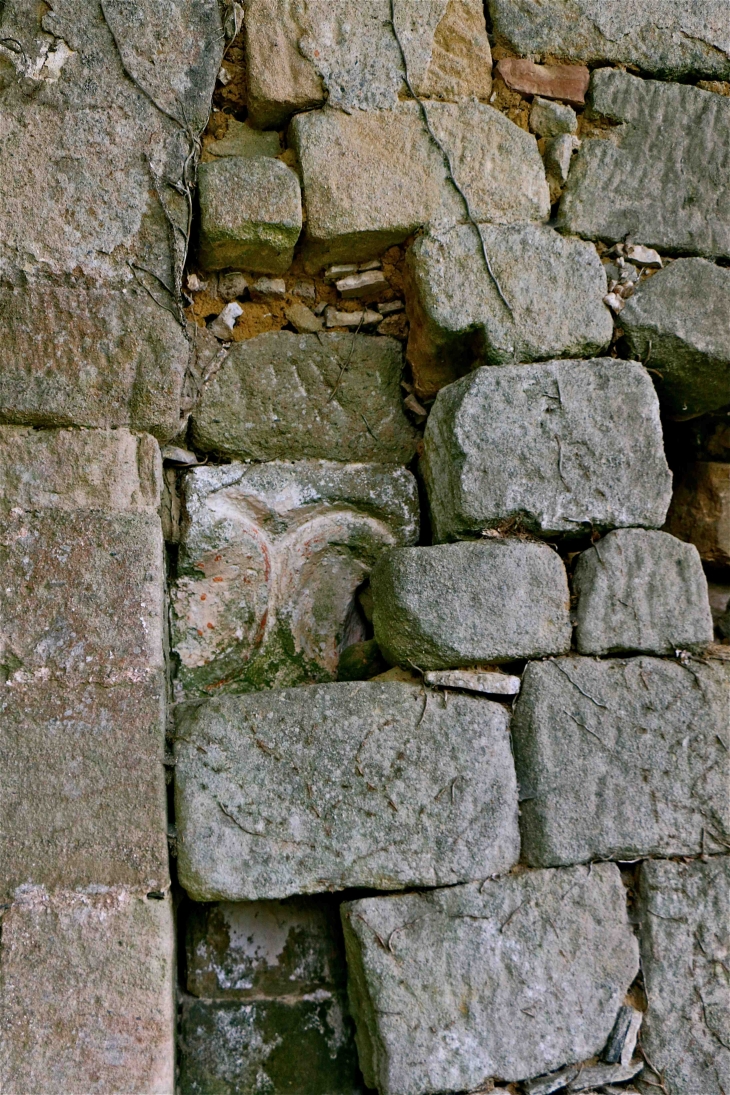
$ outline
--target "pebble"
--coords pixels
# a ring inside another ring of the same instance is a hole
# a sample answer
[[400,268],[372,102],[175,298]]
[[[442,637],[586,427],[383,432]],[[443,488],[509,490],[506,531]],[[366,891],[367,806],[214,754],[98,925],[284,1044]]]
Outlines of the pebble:
[[530,130],[539,137],[554,137],[564,134],[575,134],[577,130],[577,116],[575,112],[570,106],[539,97],[535,97],[530,111],[529,122]]
[[285,297],[286,293],[286,285],[284,279],[280,278],[270,278],[264,277],[259,279],[250,286],[250,293],[252,300],[270,299],[273,298],[280,299]]
[[587,67],[582,65],[538,65],[528,59],[518,58],[504,58],[497,63],[497,71],[504,81],[508,88],[525,94],[538,95],[548,99],[563,100],[574,105],[584,105],[591,74]]
[[349,275],[336,281],[336,289],[344,299],[353,298],[371,298],[390,288],[387,280],[380,269],[372,269]]
[[345,327],[354,329],[372,327],[380,323],[384,318],[377,312],[367,309],[363,311],[347,312],[339,311],[333,304],[325,307],[325,323],[328,328]]
[[312,310],[303,303],[295,302],[287,307],[285,310],[286,317],[299,333],[315,333],[323,330],[323,321],[321,317],[316,316]]
[[662,269],[663,265],[662,260],[659,254],[655,249],[639,245],[628,245],[626,248],[626,253],[630,262],[638,266],[655,269]]
[[358,264],[336,264],[326,269],[324,276],[325,282],[334,282],[344,277],[358,272]]
[[618,314],[625,307],[625,300],[615,292],[612,292],[603,297],[603,303],[609,307],[613,312]]
[[243,310],[237,302],[233,301],[225,306],[219,315],[210,325],[209,329],[215,337],[224,341],[231,341],[233,334],[233,329],[236,319],[242,314]]
[[402,311],[404,307],[404,303],[399,300],[377,304],[377,309],[380,314],[384,316],[388,316]]
[[194,452],[172,444],[168,444],[161,447],[161,454],[163,461],[167,463],[185,466],[195,466],[199,463],[198,458]]
[[248,279],[241,273],[236,271],[220,275],[218,279],[218,294],[224,301],[232,301],[239,297],[243,297],[247,291],[249,286]]
[[507,674],[498,670],[475,669],[473,670],[443,670],[426,672],[424,678],[426,684],[438,687],[458,689],[494,695],[504,695],[513,696],[519,693],[522,680],[518,676]]
[[303,299],[314,302],[316,298],[316,290],[314,282],[305,278],[296,282],[291,293]]
[[199,292],[205,288],[207,283],[203,282],[195,273],[188,273],[186,280],[186,285],[189,292]]

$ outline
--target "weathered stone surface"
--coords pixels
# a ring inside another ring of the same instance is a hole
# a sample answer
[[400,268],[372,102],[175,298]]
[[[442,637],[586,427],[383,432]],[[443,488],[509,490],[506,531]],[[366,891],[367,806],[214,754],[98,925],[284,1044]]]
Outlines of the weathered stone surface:
[[[727,911],[730,904],[730,857],[723,855],[689,863],[647,862],[641,866],[638,907],[641,919],[640,942],[648,1005],[642,1032],[642,1044],[653,1067],[660,1069],[669,1095],[697,1092],[719,1095],[730,1086],[730,991],[725,970],[730,943],[730,932]],[[647,1068],[646,1079],[656,1083],[657,1077]],[[641,1085],[642,1091],[654,1090],[647,1084]]]
[[370,576],[374,597],[373,622],[377,641],[388,662],[432,670],[564,653],[570,650],[571,630],[567,577],[561,558],[547,545],[508,540],[395,549],[383,555]]
[[24,1095],[29,1092],[87,1092],[91,1095],[122,1091],[135,1095],[171,1095],[175,1085],[174,931],[169,899],[155,900],[116,889],[98,888],[98,892],[47,892],[41,887],[24,887],[2,915],[2,953],[0,959],[0,1073],[6,1095]]
[[661,401],[669,412],[681,415],[691,415],[710,411],[730,403],[730,313],[726,305],[730,290],[730,271],[702,259],[683,259],[675,262],[660,273],[641,283],[621,313],[621,324],[634,357],[643,361],[649,359]]
[[598,359],[586,362],[570,361],[480,369],[440,391],[427,422],[423,466],[436,540],[452,539],[498,525],[509,518],[519,518],[527,527],[543,533],[575,533],[588,528],[659,526],[663,523],[671,494],[671,478],[664,455],[657,400],[649,374],[637,363],[611,359]]
[[365,1081],[387,1095],[404,1095],[473,1089],[493,1075],[512,1082],[594,1055],[603,1048],[627,989],[638,969],[638,947],[627,920],[624,891],[617,867],[598,863],[589,870],[535,871],[429,893],[360,900],[343,905],[352,1010],[356,1019],[358,1048]]
[[249,116],[255,126],[280,128],[293,113],[311,109],[326,102],[345,111],[394,109],[401,94],[407,94],[402,54],[393,30],[392,16],[406,57],[410,84],[418,98],[450,100],[473,96],[486,100],[491,92],[491,55],[481,0],[437,0],[426,5],[419,0],[399,0],[391,13],[391,0],[370,0],[366,5],[313,0],[304,5],[285,0],[249,0],[246,9],[247,78]]
[[217,161],[201,164],[198,174],[199,198],[201,215],[200,234],[200,260],[205,269],[243,268],[258,273],[283,274],[292,263],[295,245],[302,229],[302,208],[299,182],[295,174],[280,160],[268,157],[227,157]]
[[566,231],[590,238],[618,241],[628,236],[663,252],[689,253],[709,257],[730,255],[730,210],[724,182],[730,163],[730,99],[681,84],[642,80],[616,69],[602,69],[592,75],[590,100],[593,111],[616,124],[605,139],[584,140],[573,165],[559,211],[558,225]]
[[217,699],[179,711],[176,753],[176,813],[179,837],[178,866],[181,883],[195,900],[251,900],[359,886],[389,889],[467,881],[508,869],[519,856],[516,795],[505,708],[481,698],[453,694],[447,701],[408,684],[360,682],[331,684]]
[[704,561],[722,566],[730,566],[730,464],[715,462],[695,462],[687,467],[678,480],[667,518],[666,529],[679,538],[695,545]]
[[[426,222],[449,225],[467,220],[464,203],[447,177],[445,157],[427,132],[419,105],[405,101],[389,112],[357,112],[352,115],[330,109],[299,115],[292,121],[291,136],[301,164],[307,215],[305,230],[306,250],[311,268],[372,258],[393,244],[400,243]],[[475,100],[456,104],[430,101],[424,105],[430,128],[447,153],[453,174],[469,201],[472,214],[477,221],[504,224],[546,219],[549,214],[549,192],[535,139],[490,106]]]
[[337,332],[317,335],[280,331],[266,333],[235,345],[206,389],[193,416],[193,439],[201,450],[258,460],[322,459],[405,464],[414,456],[417,434],[403,412],[400,384],[402,373],[402,350],[396,340]]
[[[516,225],[506,227],[461,225],[442,232],[431,232],[418,237],[407,256],[408,281],[407,304],[410,327],[407,353],[418,394],[429,399],[438,389],[476,366],[509,364],[561,357],[595,356],[608,346],[613,333],[613,320],[603,301],[607,290],[606,273],[592,244],[562,236],[546,226]],[[512,312],[507,307],[485,265],[482,246],[486,250],[494,276]]]
[[575,657],[528,665],[513,720],[512,732],[521,798],[521,827],[524,857],[531,865],[554,866],[604,858],[627,860],[650,855],[695,855],[706,849],[720,851],[730,834],[730,757],[727,716],[730,699],[730,675],[726,664],[691,660],[685,664],[642,656],[632,659],[603,661]]
[[591,76],[586,66],[552,64],[540,65],[529,59],[507,57],[497,63],[497,71],[508,87],[523,94],[544,96],[548,98],[564,100],[575,105],[583,105]]
[[180,659],[178,685],[192,694],[225,691],[249,691],[335,678],[340,651],[366,635],[356,604],[357,592],[380,553],[388,547],[413,543],[418,536],[418,499],[415,478],[404,469],[304,461],[297,464],[231,465],[194,469],[183,479],[184,521],[178,565],[178,579],[172,594],[172,644]]
[[536,96],[533,101],[530,111],[529,122],[531,131],[540,137],[553,137],[563,134],[577,134],[577,117],[575,112],[570,106]]
[[471,670],[453,670],[431,671],[424,673],[425,684],[446,689],[460,689],[494,695],[517,695],[520,690],[521,682],[520,677],[494,669],[473,669]]
[[579,557],[574,574],[574,589],[578,596],[576,612],[576,640],[579,653],[599,655],[632,652],[673,654],[678,650],[700,650],[713,640],[713,629],[706,580],[697,548],[662,532],[632,529],[611,532]]
[[707,0],[700,6],[668,0],[643,0],[640,4],[629,2],[606,5],[599,0],[511,0],[488,0],[497,42],[523,55],[559,57],[594,65],[603,62],[635,65],[645,72],[673,78],[691,75],[730,79],[730,16],[723,0]]
[[262,132],[252,128],[247,122],[243,123],[228,115],[226,123],[227,128],[223,137],[205,144],[204,153],[205,157],[244,157],[248,158],[277,157],[282,150],[279,133],[268,131]]

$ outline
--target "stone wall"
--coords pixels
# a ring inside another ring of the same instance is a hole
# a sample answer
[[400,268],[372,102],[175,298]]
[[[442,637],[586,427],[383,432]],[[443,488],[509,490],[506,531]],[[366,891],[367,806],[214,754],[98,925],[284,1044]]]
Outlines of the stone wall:
[[547,1095],[556,1092],[728,1095],[730,1080],[730,12],[726,2],[555,0],[134,0],[9,0],[0,6],[0,317],[0,686],[0,1092],[31,1095]]

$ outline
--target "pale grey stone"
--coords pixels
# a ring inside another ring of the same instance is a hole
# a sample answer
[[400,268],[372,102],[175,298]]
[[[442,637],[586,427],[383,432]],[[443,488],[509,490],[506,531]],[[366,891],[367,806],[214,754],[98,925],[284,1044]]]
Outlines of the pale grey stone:
[[574,590],[578,597],[576,612],[578,653],[599,655],[631,652],[673,654],[678,650],[701,650],[712,641],[713,628],[705,575],[697,548],[663,532],[634,529],[612,531],[579,557],[574,574]]
[[626,991],[638,969],[638,947],[627,919],[624,889],[616,865],[599,863],[588,870],[534,871],[423,894],[370,898],[343,905],[352,1008],[356,1019],[358,1048],[366,1084],[377,1087],[383,1095],[414,1095],[475,1089],[493,1075],[512,1082],[592,1056],[603,1049]]
[[436,539],[442,541],[472,534],[516,517],[539,533],[576,533],[591,528],[662,526],[671,497],[671,477],[664,455],[658,403],[649,374],[637,363],[608,358],[584,362],[563,361],[480,369],[440,391],[426,425],[423,467]]
[[[693,862],[647,862],[641,866],[638,902],[641,953],[648,1003],[642,1033],[642,1044],[653,1067],[661,1070],[669,1095],[701,1092],[705,1095],[721,1095],[730,1088],[730,991],[725,967],[730,946],[730,857],[724,855]],[[647,1067],[645,1079],[656,1084],[658,1077]],[[656,1089],[640,1081],[640,1088],[645,1094]]]
[[567,181],[572,162],[573,153],[580,147],[580,142],[577,137],[569,134],[561,134],[548,141],[545,149],[544,158],[548,179],[555,180],[561,187]]
[[705,849],[719,851],[730,836],[728,709],[730,701],[730,667],[723,662],[691,660],[681,663],[642,656],[632,659],[598,660],[576,657],[530,664],[526,669],[513,721],[512,732],[521,798],[521,828],[525,861],[537,866],[553,866],[604,858],[628,860],[651,855],[696,855]]
[[596,0],[488,0],[497,41],[520,55],[560,57],[573,62],[625,64],[665,77],[705,76],[718,79],[730,79],[730,14],[724,0],[705,0],[701,5],[687,4],[680,0],[641,0],[640,4],[627,0],[610,4]]
[[[478,365],[501,365],[561,357],[594,357],[609,345],[614,330],[611,314],[602,302],[607,290],[606,273],[592,244],[561,236],[550,228],[536,225],[515,225],[506,227],[461,225],[444,232],[430,232],[419,237],[408,253],[409,291],[407,303],[410,326],[408,352],[418,393],[431,398],[439,388]],[[490,276],[485,265],[482,247],[486,250],[494,276]],[[495,279],[510,309],[499,295]]]
[[458,689],[494,695],[517,695],[520,690],[521,682],[520,677],[496,670],[478,669],[471,670],[453,670],[429,671],[424,674],[425,684],[446,689]]
[[571,631],[567,578],[561,558],[548,545],[504,539],[478,543],[466,543],[396,549],[383,554],[370,575],[374,598],[373,624],[377,641],[388,663],[432,670],[564,653],[570,649]]
[[256,460],[328,459],[359,462],[408,463],[414,454],[418,435],[403,411],[400,384],[403,366],[401,345],[394,340],[346,333],[300,334],[283,331],[266,333],[234,345],[206,389],[192,417],[192,435],[198,449]]
[[181,883],[195,900],[248,900],[360,886],[388,889],[462,882],[510,869],[519,856],[516,791],[505,708],[488,700],[461,695],[436,696],[414,685],[357,681],[214,699],[179,711],[176,750],[176,816],[178,828],[178,869]]
[[181,480],[185,518],[181,534],[176,580],[171,591],[171,644],[180,661],[175,686],[190,695],[280,687],[336,678],[341,651],[366,636],[357,606],[357,592],[383,549],[415,542],[418,534],[418,495],[414,476],[404,469],[373,465],[302,462],[292,464],[230,465],[197,468]]
[[577,116],[573,108],[566,104],[535,96],[530,110],[529,123],[531,131],[540,137],[555,137],[561,134],[575,134],[577,130]]
[[683,84],[671,84],[639,79],[621,70],[603,69],[593,73],[590,92],[592,110],[615,124],[604,139],[585,139],[573,164],[559,210],[558,227],[588,238],[617,241],[627,237],[664,252],[686,253],[709,257],[730,255],[730,210],[724,182],[730,154],[730,99]]
[[730,311],[727,306],[730,289],[730,271],[705,260],[697,258],[676,260],[660,273],[642,281],[622,312],[621,323],[633,354],[652,368],[660,400],[671,414],[694,415],[716,409],[730,403]]
[[338,328],[343,327],[351,329],[357,333],[362,329],[371,330],[382,322],[383,316],[378,312],[368,309],[362,311],[348,312],[340,311],[333,306],[326,306],[324,310],[325,321],[327,328]]

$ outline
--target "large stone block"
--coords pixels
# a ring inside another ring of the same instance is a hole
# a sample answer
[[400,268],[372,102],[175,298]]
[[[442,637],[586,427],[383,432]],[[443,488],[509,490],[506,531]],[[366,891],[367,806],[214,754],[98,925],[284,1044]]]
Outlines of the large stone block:
[[730,464],[715,462],[696,462],[685,468],[678,480],[667,517],[666,529],[679,538],[695,545],[704,561],[721,566],[730,566]]
[[726,304],[730,290],[730,271],[703,259],[680,259],[670,264],[665,270],[642,282],[621,313],[621,324],[633,355],[650,364],[662,404],[671,414],[694,415],[713,410],[730,403],[730,316]]
[[317,459],[407,464],[415,453],[417,434],[404,413],[400,385],[403,366],[401,344],[390,338],[345,333],[303,334],[282,331],[266,333],[234,345],[217,374],[207,386],[193,416],[193,438],[199,449],[259,461]]
[[[728,910],[730,906],[730,858],[724,855],[693,862],[646,862],[641,866],[638,902],[642,964],[648,1003],[642,1030],[642,1045],[653,1068],[659,1069],[668,1095],[682,1095],[692,1092],[720,1095],[730,1087],[730,992],[726,970],[730,941]],[[647,1069],[646,1079],[656,1084],[658,1077]],[[653,1091],[648,1082],[641,1091]]]
[[549,194],[543,165],[534,138],[491,107],[475,100],[456,104],[430,101],[424,105],[431,131],[446,152],[445,157],[427,131],[419,105],[405,101],[391,111],[345,113],[330,109],[299,115],[292,121],[291,136],[302,168],[307,217],[305,237],[308,260],[313,270],[330,262],[351,261],[370,258],[406,238],[424,224],[450,225],[467,219],[464,203],[447,177],[447,157],[456,180],[468,198],[473,217],[480,222],[503,224],[546,219],[549,214]]
[[174,930],[169,899],[148,898],[115,888],[98,887],[95,892],[57,892],[49,895],[42,887],[24,887],[2,914],[2,951],[0,955],[0,1073],[6,1094],[82,1092],[92,1095],[122,1091],[135,1095],[172,1095],[175,1088]]
[[540,364],[482,368],[441,390],[427,422],[423,466],[436,540],[467,536],[515,517],[539,534],[575,534],[594,528],[662,525],[671,495],[671,476],[664,456],[658,402],[649,375],[638,363],[608,358],[589,361],[553,361]]
[[360,886],[388,889],[461,882],[509,869],[519,857],[514,774],[509,742],[507,710],[491,701],[459,694],[445,698],[399,682],[363,682],[322,685],[215,699],[179,712],[176,752],[176,814],[179,838],[178,867],[181,883],[195,900],[252,900]]
[[487,100],[491,90],[491,55],[481,0],[439,0],[425,5],[418,0],[400,0],[391,12],[390,0],[371,0],[365,5],[342,2],[334,5],[327,0],[309,0],[306,6],[287,0],[248,0],[245,19],[249,117],[256,126],[280,128],[292,114],[328,103],[344,111],[393,109],[407,91],[403,58],[391,22],[393,18],[406,59],[410,84],[418,98],[450,100],[473,96]]
[[[408,253],[409,290],[406,297],[410,328],[407,354],[419,395],[431,398],[439,388],[479,365],[500,365],[562,357],[595,356],[609,344],[613,333],[613,320],[603,301],[607,289],[605,271],[592,244],[562,236],[542,225],[517,225],[505,227],[462,225],[440,233],[420,235]],[[494,278],[487,272],[482,247],[488,254]],[[508,304],[500,298],[495,278]]]
[[492,1077],[514,1082],[590,1057],[603,1049],[627,990],[638,969],[638,948],[627,918],[624,889],[616,866],[602,863],[590,868],[519,873],[502,879],[421,894],[359,900],[343,905],[351,1003],[356,1022],[358,1049],[366,1083],[386,1095],[415,1095],[476,1089]]
[[673,654],[678,650],[700,650],[713,640],[713,627],[706,580],[697,548],[662,532],[633,529],[613,531],[579,556],[574,573],[574,589],[578,596],[576,611],[576,640],[579,653],[600,655],[630,652]]
[[691,855],[723,849],[730,835],[730,754],[728,736],[730,673],[725,663],[697,661],[677,662],[645,657],[605,661],[573,657],[528,665],[513,720],[512,733],[521,799],[521,826],[524,858],[534,866],[554,866],[604,858],[630,860],[645,856]]
[[571,169],[559,210],[558,225],[566,231],[589,238],[618,241],[628,237],[659,250],[713,257],[730,255],[730,211],[724,181],[730,162],[730,99],[683,84],[641,80],[621,70],[605,69],[593,73],[591,84],[591,109],[615,124],[605,139],[584,140]]
[[724,80],[730,79],[730,15],[724,0],[707,0],[700,6],[668,0],[644,0],[640,3],[605,4],[599,0],[497,0],[488,0],[497,42],[522,56],[542,55],[595,65],[602,62],[635,66],[644,72],[670,78],[703,76]]
[[201,165],[198,172],[201,219],[200,230],[200,258],[204,269],[219,270],[231,267],[261,273],[282,274],[290,267],[302,224],[301,193],[298,178],[282,161],[268,157],[249,158],[231,157]]
[[172,593],[172,644],[180,660],[178,684],[191,693],[253,690],[335,678],[341,650],[366,636],[356,605],[356,593],[383,549],[414,542],[418,534],[418,499],[415,478],[405,469],[311,461],[292,464],[234,465],[195,469],[183,478],[184,520],[176,583]]
[[371,580],[374,598],[373,620],[377,642],[389,663],[429,670],[497,662],[569,652],[571,639],[568,584],[564,566],[556,552],[547,545],[509,540],[398,549],[387,552],[376,565]]

